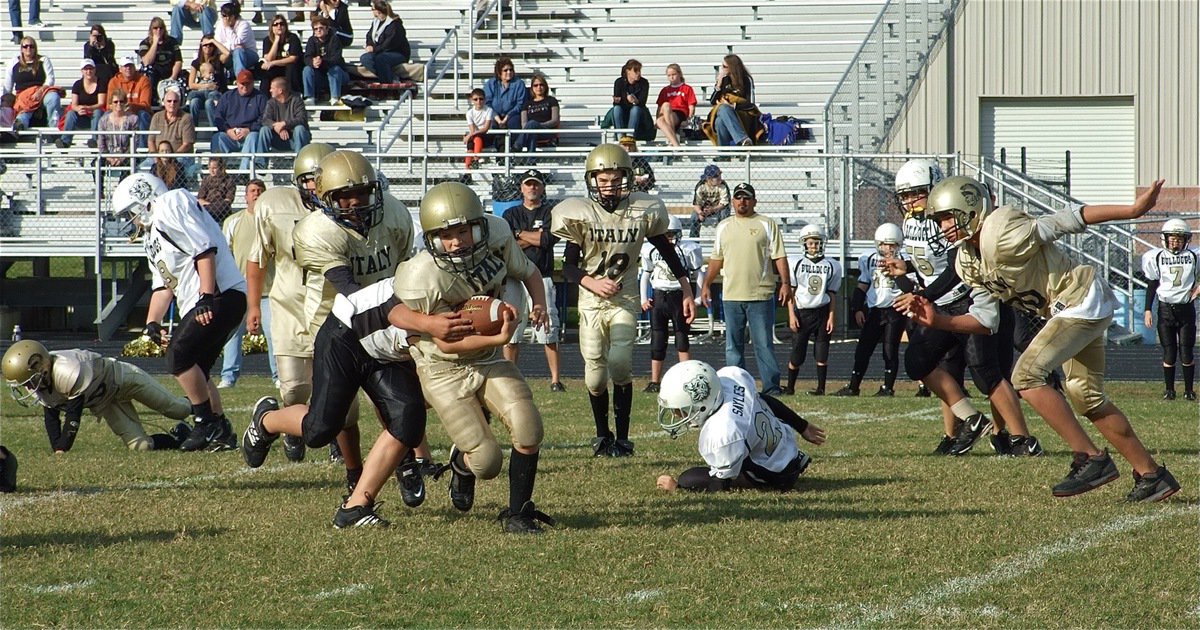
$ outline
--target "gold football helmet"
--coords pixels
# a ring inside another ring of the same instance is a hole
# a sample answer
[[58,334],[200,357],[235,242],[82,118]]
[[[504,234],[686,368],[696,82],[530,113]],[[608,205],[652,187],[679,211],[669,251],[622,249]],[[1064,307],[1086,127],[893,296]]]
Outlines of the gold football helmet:
[[[599,145],[589,153],[585,163],[585,181],[590,198],[599,204],[607,211],[612,212],[628,197],[634,186],[635,177],[632,160],[627,151],[621,145],[608,143]],[[599,172],[615,170],[620,171],[621,177],[615,191],[610,187],[602,190],[597,180]]]
[[47,390],[50,386],[51,355],[43,344],[32,340],[22,340],[13,344],[4,354],[2,367],[3,375],[8,383],[13,399],[25,407],[35,398],[37,392]]
[[323,143],[310,143],[299,151],[295,156],[293,168],[293,182],[302,192],[306,190],[305,183],[315,178],[315,174],[322,159],[335,151],[334,146]]
[[[383,192],[374,168],[363,155],[353,151],[339,150],[330,153],[321,159],[314,175],[316,179],[316,195],[325,213],[336,222],[363,235],[382,220]],[[366,197],[365,202],[353,198],[362,195]]]
[[944,216],[949,215],[954,218],[956,230],[953,246],[958,246],[978,233],[986,216],[993,210],[989,190],[980,182],[968,176],[955,176],[943,180],[930,191],[927,211],[934,220],[940,222]]
[[[444,182],[429,189],[421,201],[419,215],[425,245],[432,255],[436,264],[444,270],[456,272],[469,271],[479,264],[488,253],[489,228],[483,206],[478,196],[469,186],[456,182]],[[441,237],[441,230],[461,225],[470,225],[473,243],[468,247],[447,251]]]

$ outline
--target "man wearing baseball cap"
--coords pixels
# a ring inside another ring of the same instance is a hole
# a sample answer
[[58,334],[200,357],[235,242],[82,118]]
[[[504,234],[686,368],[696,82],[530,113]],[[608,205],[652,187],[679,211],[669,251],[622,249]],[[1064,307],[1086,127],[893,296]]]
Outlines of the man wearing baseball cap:
[[[535,169],[529,169],[520,175],[520,185],[523,203],[506,211],[503,216],[508,223],[519,246],[541,273],[545,291],[550,324],[546,330],[534,328],[533,337],[536,342],[543,344],[550,373],[551,392],[562,392],[566,390],[559,380],[559,360],[558,343],[561,326],[552,274],[554,270],[554,247],[559,238],[551,233],[551,211],[556,202],[545,200],[545,178],[541,172]],[[519,309],[518,326],[510,342],[503,350],[505,358],[516,363],[519,352],[519,344],[523,343],[530,304],[530,299],[522,284],[511,280],[508,285],[505,300]]]
[[[703,281],[702,298],[706,305],[711,304],[711,284],[720,273],[724,278],[724,312],[726,324],[726,365],[745,369],[744,353],[745,329],[749,326],[763,394],[780,395],[780,368],[773,349],[773,331],[775,320],[776,272],[782,283],[778,291],[778,302],[787,305],[791,297],[790,271],[779,224],[776,220],[756,213],[756,190],[747,182],[735,187],[732,194],[735,214],[721,221],[717,227],[707,273]],[[773,266],[775,273],[769,271]]]
[[261,119],[268,103],[266,97],[256,89],[253,73],[249,70],[241,70],[236,77],[236,90],[230,90],[223,94],[216,107],[214,123],[218,131],[212,136],[211,149],[213,153],[235,153],[240,152],[246,155],[241,161],[240,168],[245,171],[250,169],[249,157],[256,149],[258,145],[257,136],[261,126]]
[[[148,78],[139,71],[141,61],[134,55],[125,55],[118,60],[119,66],[119,73],[110,80],[106,94],[111,94],[118,88],[124,89],[128,96],[126,107],[126,113],[136,116],[138,122],[137,126],[138,130],[148,130],[151,120],[151,97],[152,89]],[[146,149],[147,139],[145,135],[137,135],[135,145],[139,148]]]

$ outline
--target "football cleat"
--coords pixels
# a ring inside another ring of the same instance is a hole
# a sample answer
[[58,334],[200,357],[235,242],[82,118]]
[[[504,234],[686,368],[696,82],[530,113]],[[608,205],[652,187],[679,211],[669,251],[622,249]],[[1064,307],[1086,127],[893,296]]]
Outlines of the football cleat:
[[1125,499],[1131,502],[1155,502],[1168,498],[1180,489],[1180,485],[1170,472],[1164,466],[1160,466],[1155,472],[1153,476],[1142,476],[1134,471],[1134,486]]
[[556,382],[551,383],[550,390],[552,392],[559,393],[567,391],[561,382]]
[[1164,391],[1162,398],[1164,400],[1176,400],[1176,393],[1174,389],[1169,389]]
[[426,496],[425,484],[422,476],[420,466],[416,461],[411,449],[394,472],[397,482],[400,487],[402,499],[406,506],[413,508],[420,506],[424,501]]
[[628,457],[634,455],[634,443],[628,439],[623,440],[620,439],[614,440],[610,457]]
[[207,446],[211,439],[211,435],[217,428],[219,421],[215,419],[208,421],[197,421],[191,428],[187,436],[180,444],[180,449],[189,452],[199,450]]
[[1197,394],[1193,391],[1185,391],[1184,395],[1184,399],[1188,401],[1197,401]]
[[238,439],[231,423],[223,414],[217,420],[217,428],[205,450],[208,452],[218,452],[236,450],[238,447]]
[[832,396],[843,397],[855,397],[860,395],[860,390],[857,388],[852,388],[851,386],[847,385],[835,392]]
[[820,387],[809,391],[808,394],[811,396],[824,396],[826,392],[824,388]]
[[258,468],[263,464],[270,450],[270,445],[278,438],[278,434],[269,434],[262,425],[264,415],[271,411],[278,410],[278,402],[274,397],[266,396],[259,399],[256,403],[252,419],[244,433],[242,440],[242,451],[243,457],[248,466],[252,468]]
[[976,413],[967,418],[960,428],[954,443],[950,450],[950,454],[954,456],[961,456],[967,454],[972,448],[980,436],[991,428],[991,421],[981,413]]
[[660,389],[660,384],[656,382],[649,382],[645,388],[644,388],[643,392],[648,393],[659,393]]
[[593,452],[595,457],[612,456],[612,452],[615,440],[610,435],[593,438],[592,443]]
[[375,509],[383,502],[377,503],[373,502],[366,505],[350,507],[341,506],[335,513],[333,521],[334,527],[340,529],[362,527],[390,527],[390,522],[380,517]]
[[186,440],[191,431],[192,427],[187,421],[179,421],[168,433],[176,442],[177,446],[176,448]]
[[990,436],[991,445],[996,455],[1004,456],[1012,454],[1013,439],[1006,429]]
[[419,457],[415,460],[423,477],[434,477],[443,466],[431,460]]
[[333,464],[342,464],[344,461],[340,448],[335,440],[329,444],[329,462]]
[[456,445],[452,445],[448,463],[442,466],[434,478],[439,480],[444,473],[448,471],[452,474],[449,485],[449,493],[451,501],[455,508],[464,512],[469,511],[473,506],[476,480],[476,476],[468,470],[460,469],[459,459],[465,467],[465,459],[459,456],[460,452]]
[[1044,455],[1044,450],[1039,440],[1033,436],[1012,436],[1010,450],[1009,454],[1016,457],[1037,457]]
[[922,383],[920,383],[918,389],[914,397],[925,398],[931,397],[931,391]]
[[1055,497],[1067,497],[1084,493],[1111,482],[1119,477],[1119,472],[1107,451],[1093,457],[1088,457],[1086,453],[1075,453],[1068,475],[1051,489]]
[[781,395],[794,396],[795,394],[795,390],[794,386],[785,386],[781,388]]
[[934,455],[949,455],[951,448],[955,442],[955,438],[943,435],[943,437],[935,449],[931,454]]
[[880,386],[879,390],[874,394],[874,397],[894,397],[894,391],[892,388],[885,386]]
[[0,450],[5,456],[4,460],[0,460],[0,492],[7,493],[16,492],[17,482],[18,460],[14,454],[4,446],[0,446]]
[[285,435],[283,438],[283,451],[288,461],[298,463],[304,460],[306,453],[306,446],[302,438],[295,436]]
[[527,501],[518,513],[514,513],[507,507],[499,514],[498,519],[503,525],[506,532],[522,534],[539,534],[544,533],[544,529],[538,524],[540,522],[552,527],[556,525],[555,520],[537,509],[532,501]]

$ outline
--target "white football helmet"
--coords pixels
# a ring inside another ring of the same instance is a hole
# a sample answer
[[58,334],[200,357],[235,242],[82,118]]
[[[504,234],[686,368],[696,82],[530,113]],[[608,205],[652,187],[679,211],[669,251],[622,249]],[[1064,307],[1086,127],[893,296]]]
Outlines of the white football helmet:
[[668,370],[663,377],[658,398],[659,410],[658,421],[661,427],[673,437],[685,432],[689,427],[698,428],[722,405],[722,389],[720,380],[715,370],[706,362],[695,360],[689,360],[677,364]]
[[[874,234],[874,239],[877,251],[881,256],[888,257],[894,257],[903,245],[903,234],[901,228],[895,224],[891,223],[884,223],[877,227]],[[894,250],[890,252],[884,252],[883,245],[895,246]]]
[[122,223],[117,230],[124,235],[131,235],[137,232],[138,226],[149,227],[152,221],[150,205],[153,200],[168,191],[168,187],[162,179],[147,173],[135,173],[122,179],[113,192],[111,199],[110,217]]
[[[1191,232],[1185,221],[1177,218],[1173,218],[1164,222],[1161,231],[1163,248],[1174,254],[1178,254],[1188,247],[1191,237]],[[1168,246],[1168,236],[1177,236],[1182,238],[1182,244],[1177,248],[1172,248]]]
[[[802,228],[799,237],[803,247],[805,255],[812,260],[819,260],[824,256],[825,240],[825,236],[822,230],[814,224],[808,224]],[[810,240],[817,240],[816,251],[809,251],[808,244]]]
[[667,233],[674,233],[675,237],[678,238],[682,231],[682,223],[678,216],[670,215]]
[[937,184],[945,178],[944,173],[936,160],[930,159],[913,159],[907,161],[897,172],[895,179],[895,192],[897,200],[904,209],[907,216],[922,216],[925,207],[905,203],[905,197],[914,192],[927,193]]

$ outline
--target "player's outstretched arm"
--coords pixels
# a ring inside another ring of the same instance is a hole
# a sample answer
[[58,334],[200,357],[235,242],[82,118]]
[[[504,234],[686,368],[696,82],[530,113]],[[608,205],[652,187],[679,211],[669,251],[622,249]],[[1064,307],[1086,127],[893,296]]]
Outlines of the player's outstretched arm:
[[1155,180],[1131,205],[1085,205],[1080,215],[1086,224],[1096,224],[1111,221],[1126,220],[1140,218],[1155,206],[1166,179]]

